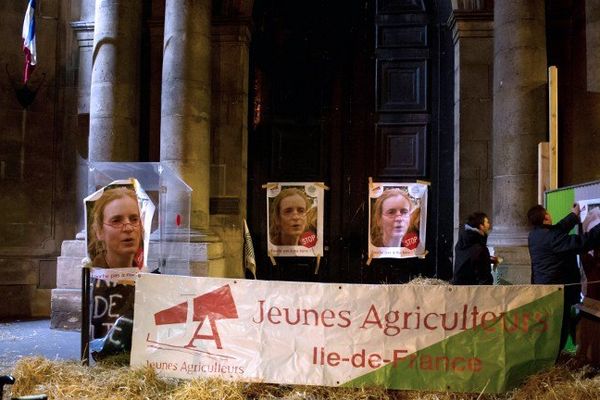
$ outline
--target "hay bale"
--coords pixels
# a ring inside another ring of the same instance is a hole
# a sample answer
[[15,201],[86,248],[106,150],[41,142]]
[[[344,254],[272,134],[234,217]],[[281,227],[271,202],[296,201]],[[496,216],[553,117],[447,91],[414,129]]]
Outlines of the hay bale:
[[161,398],[166,393],[174,389],[176,384],[159,378],[153,368],[133,369],[126,367],[117,367],[113,365],[90,367],[82,366],[72,361],[52,361],[39,357],[23,358],[16,364],[14,374],[16,382],[12,390],[12,396],[19,396],[31,394],[44,393],[48,395],[49,399],[88,399],[92,400],[109,399],[124,399]]
[[342,400],[483,400],[567,399],[572,400],[600,399],[600,371],[589,366],[574,358],[566,358],[558,366],[528,378],[522,387],[501,395],[386,390],[380,387],[354,388],[288,385],[257,383],[230,382],[217,379],[195,379],[189,381],[159,377],[151,368],[130,369],[129,367],[106,363],[91,367],[82,366],[74,362],[52,361],[37,357],[20,359],[15,368],[14,374],[17,381],[12,390],[12,396],[40,393],[46,393],[52,400],[87,399],[91,400],[110,399],[134,400],[138,399],[161,400],[197,400],[220,399],[243,400],[247,399],[266,400],[319,400],[323,399]]
[[599,371],[575,358],[566,358],[563,364],[558,365],[548,370],[529,377],[521,387],[513,391],[513,396],[507,398],[518,400],[526,400],[530,399],[549,400],[563,399],[576,400],[590,400],[600,398],[600,378]]
[[447,286],[451,285],[450,282],[439,279],[432,278],[418,277],[408,282],[407,284],[412,285],[428,286],[429,285],[438,285]]

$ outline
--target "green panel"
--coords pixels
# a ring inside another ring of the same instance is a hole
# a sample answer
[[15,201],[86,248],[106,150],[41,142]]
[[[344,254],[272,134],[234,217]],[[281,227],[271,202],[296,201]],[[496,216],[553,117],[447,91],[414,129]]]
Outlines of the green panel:
[[[557,356],[561,326],[563,297],[562,291],[558,291],[516,309],[508,311],[503,319],[499,318],[486,324],[487,331],[480,326],[460,333],[418,351],[395,365],[391,362],[383,367],[345,383],[343,386],[357,387],[378,385],[393,389],[489,393],[501,393],[518,386],[527,376],[552,366]],[[447,367],[446,358],[455,361],[454,365],[459,368]],[[541,315],[546,315],[545,323],[534,321]],[[474,361],[469,365],[468,359],[479,359],[481,364]],[[544,333],[538,334],[529,332],[544,329]]]
[[566,216],[570,211],[575,201],[575,188],[569,188],[567,189],[559,190],[551,192],[546,193],[546,208],[552,217],[554,223],[556,223]]

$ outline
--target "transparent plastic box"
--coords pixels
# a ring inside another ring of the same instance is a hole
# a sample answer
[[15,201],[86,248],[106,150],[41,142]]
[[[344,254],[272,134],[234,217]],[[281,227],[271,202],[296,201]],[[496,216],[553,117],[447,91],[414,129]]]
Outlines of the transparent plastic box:
[[190,221],[191,197],[192,189],[179,177],[177,173],[167,166],[157,162],[90,162],[89,166],[88,181],[88,193],[92,193],[116,180],[132,178],[136,178],[157,208],[150,227],[150,245],[148,259],[148,267],[150,271],[157,269],[164,274],[189,275]]

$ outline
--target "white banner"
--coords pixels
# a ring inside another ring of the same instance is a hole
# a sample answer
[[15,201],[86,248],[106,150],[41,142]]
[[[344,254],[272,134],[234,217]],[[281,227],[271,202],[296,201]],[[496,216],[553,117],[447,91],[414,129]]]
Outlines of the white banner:
[[[508,342],[531,347],[516,353],[525,355],[526,361],[536,359],[536,368],[555,358],[562,307],[562,293],[557,286],[467,286],[365,285],[276,282],[141,274],[137,281],[131,366],[151,365],[162,375],[181,378],[217,377],[226,379],[280,383],[340,386],[357,379],[366,382],[377,371],[392,368],[405,374],[417,373],[429,388],[446,388],[447,382],[435,383],[434,374],[440,374],[457,383],[466,374],[462,382],[498,380],[505,367]],[[374,377],[379,384],[399,388],[410,388],[412,383],[393,375],[386,371],[387,382]],[[544,296],[554,299],[551,305],[531,311],[525,308]],[[446,364],[423,367],[423,357],[444,358]],[[454,390],[472,390],[470,386],[454,386]],[[418,369],[430,369],[430,378]],[[550,348],[549,354],[541,354],[543,348]]]

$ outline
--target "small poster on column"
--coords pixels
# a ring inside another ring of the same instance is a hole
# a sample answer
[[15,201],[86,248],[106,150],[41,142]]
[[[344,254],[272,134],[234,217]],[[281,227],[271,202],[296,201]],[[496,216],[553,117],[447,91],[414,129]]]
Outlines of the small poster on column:
[[324,200],[324,184],[316,182],[294,182],[290,183],[267,183],[267,207],[268,251],[270,256],[309,257],[318,257],[323,255],[323,222]]
[[425,256],[426,221],[427,217],[427,185],[420,183],[379,183],[371,182],[369,190],[369,258],[405,258]]

